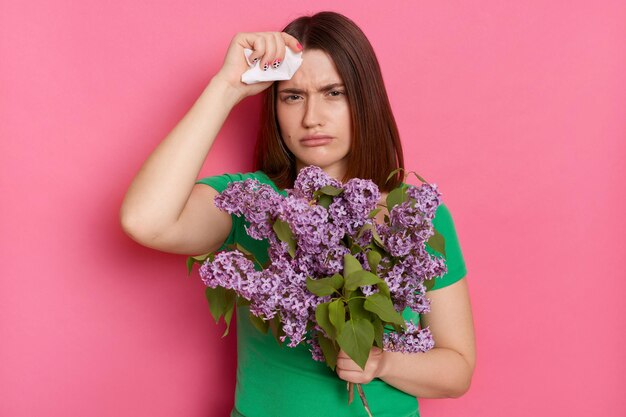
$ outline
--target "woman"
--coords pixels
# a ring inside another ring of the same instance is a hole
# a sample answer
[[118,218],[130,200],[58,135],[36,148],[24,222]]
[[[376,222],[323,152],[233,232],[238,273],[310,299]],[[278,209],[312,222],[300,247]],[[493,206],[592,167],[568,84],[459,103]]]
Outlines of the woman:
[[[330,175],[342,181],[355,177],[372,179],[382,191],[381,204],[387,193],[401,181],[400,175],[385,184],[388,173],[403,164],[402,149],[376,57],[367,38],[351,20],[335,12],[322,12],[294,20],[282,32],[240,33],[233,38],[220,71],[215,75],[191,109],[147,159],[128,190],[120,212],[122,226],[127,234],[143,245],[170,253],[201,254],[216,250],[229,243],[244,242],[262,260],[267,258],[267,243],[252,240],[245,232],[241,219],[224,213],[214,206],[213,199],[230,181],[256,178],[280,191],[292,186],[297,173],[303,166],[318,165]],[[237,307],[238,365],[235,404],[231,416],[364,416],[366,412],[358,399],[348,406],[345,381],[362,384],[374,416],[419,416],[417,398],[457,397],[468,391],[475,362],[473,323],[465,275],[465,267],[449,212],[442,204],[434,220],[435,226],[446,238],[448,271],[427,294],[431,301],[431,312],[420,317],[422,327],[430,326],[436,347],[426,353],[408,354],[372,350],[364,370],[341,351],[335,373],[323,363],[313,361],[306,347],[280,348],[270,334],[262,334],[247,320],[246,307]],[[232,108],[243,99],[265,90],[264,104],[256,154],[257,172],[211,177],[195,181],[217,134]],[[246,85],[240,82],[241,74],[248,69],[243,50],[249,48],[253,50],[250,60],[260,60],[262,68],[280,64],[285,54],[285,46],[296,52],[302,51],[303,63],[291,80]],[[416,317],[414,313],[405,311],[405,318]]]

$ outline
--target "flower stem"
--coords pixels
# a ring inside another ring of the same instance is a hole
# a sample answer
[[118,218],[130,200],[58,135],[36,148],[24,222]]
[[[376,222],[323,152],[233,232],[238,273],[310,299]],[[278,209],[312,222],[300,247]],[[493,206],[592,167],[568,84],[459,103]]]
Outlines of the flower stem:
[[357,390],[362,401],[364,407],[367,412],[369,417],[373,417],[368,405],[365,395],[365,394],[362,388],[361,384],[356,384],[357,388]]
[[354,398],[354,385],[352,382],[348,382],[347,385],[348,395],[349,393],[348,404],[350,405],[352,402]]
[[[361,384],[356,383],[356,387],[364,407],[369,417],[373,417],[365,396],[365,394],[362,388]],[[351,382],[347,382],[347,387],[349,394],[348,405],[349,403],[350,405],[353,400],[354,396],[354,386],[355,384]]]

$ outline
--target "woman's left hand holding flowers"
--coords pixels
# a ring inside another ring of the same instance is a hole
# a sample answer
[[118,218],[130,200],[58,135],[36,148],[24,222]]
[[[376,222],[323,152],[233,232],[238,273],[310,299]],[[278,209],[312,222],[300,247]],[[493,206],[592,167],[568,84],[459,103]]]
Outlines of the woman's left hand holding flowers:
[[358,364],[351,359],[343,350],[339,351],[335,370],[340,378],[348,382],[360,384],[367,384],[375,378],[380,377],[382,373],[384,365],[384,353],[381,348],[374,346],[370,351],[367,362],[364,369],[361,369]]

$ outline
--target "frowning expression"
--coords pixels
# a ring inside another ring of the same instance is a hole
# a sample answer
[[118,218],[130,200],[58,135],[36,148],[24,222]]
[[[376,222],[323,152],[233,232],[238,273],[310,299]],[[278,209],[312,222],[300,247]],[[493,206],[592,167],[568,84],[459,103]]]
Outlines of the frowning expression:
[[286,146],[296,158],[296,170],[308,165],[318,165],[334,178],[341,178],[347,169],[347,156],[350,150],[351,128],[351,117],[349,104],[343,82],[331,58],[324,51],[312,49],[303,51],[302,57],[303,61],[300,67],[294,74],[291,80],[279,81],[277,87],[276,111],[281,134]]

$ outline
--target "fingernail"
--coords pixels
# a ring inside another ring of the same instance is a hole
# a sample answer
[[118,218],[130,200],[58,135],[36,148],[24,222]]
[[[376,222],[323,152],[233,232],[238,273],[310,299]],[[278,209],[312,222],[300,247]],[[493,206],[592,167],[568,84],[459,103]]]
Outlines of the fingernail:
[[302,45],[299,43],[297,43],[297,47],[301,50],[303,49]]
[[279,67],[281,62],[280,60],[276,59],[273,63],[272,65],[274,69],[278,68]]
[[263,67],[263,71],[265,71],[269,68],[269,64],[267,62],[265,63],[264,63]]

